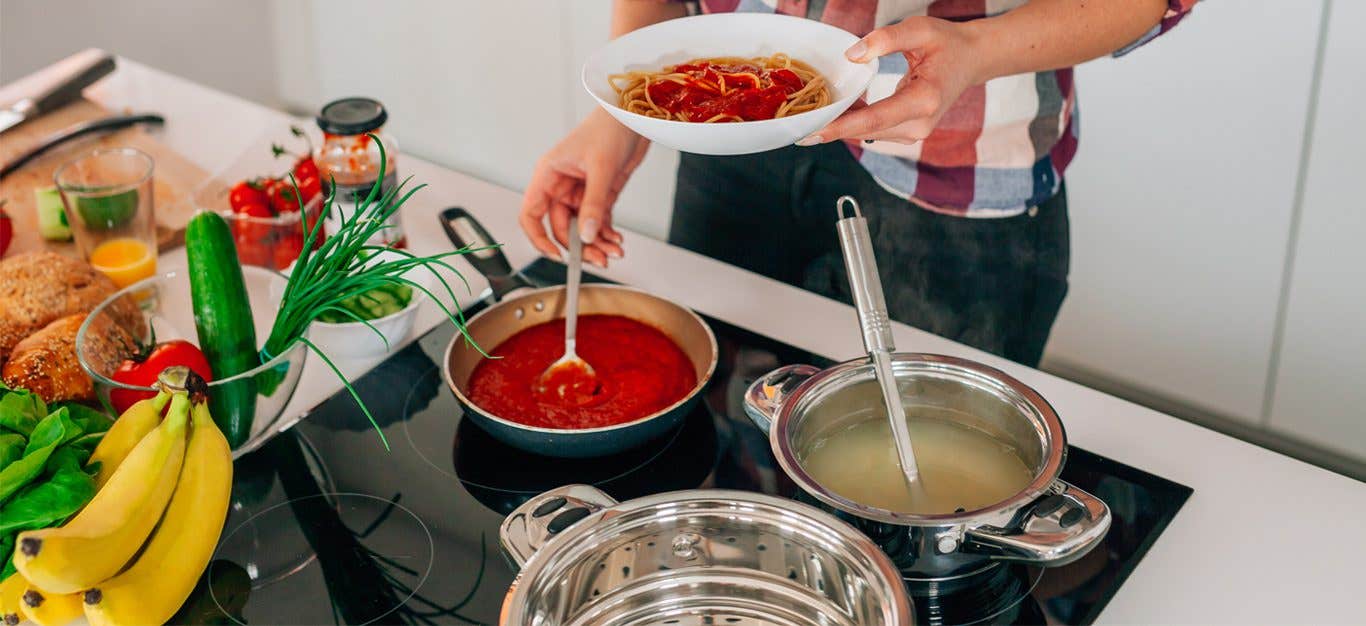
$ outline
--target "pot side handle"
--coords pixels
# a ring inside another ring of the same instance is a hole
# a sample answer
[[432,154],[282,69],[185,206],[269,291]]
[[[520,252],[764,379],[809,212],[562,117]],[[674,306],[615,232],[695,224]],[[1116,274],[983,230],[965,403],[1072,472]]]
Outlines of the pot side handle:
[[500,542],[504,550],[520,569],[543,546],[568,528],[599,511],[616,505],[617,501],[602,491],[587,485],[576,484],[559,487],[533,497],[506,517],[500,527]]
[[471,249],[461,256],[489,281],[494,301],[500,300],[515,289],[534,286],[529,280],[514,270],[499,244],[477,219],[465,209],[460,207],[451,207],[442,211],[439,216],[442,228],[456,249]]
[[749,418],[762,430],[768,434],[771,430],[773,421],[790,394],[801,384],[821,370],[811,365],[797,364],[778,368],[756,379],[747,389],[744,398],[744,409]]
[[1098,498],[1062,480],[1055,480],[1049,493],[1027,506],[1007,529],[984,526],[967,529],[966,540],[969,550],[993,555],[998,560],[1026,562],[1050,567],[1068,564],[1086,554],[1104,538],[1112,522],[1109,507]]

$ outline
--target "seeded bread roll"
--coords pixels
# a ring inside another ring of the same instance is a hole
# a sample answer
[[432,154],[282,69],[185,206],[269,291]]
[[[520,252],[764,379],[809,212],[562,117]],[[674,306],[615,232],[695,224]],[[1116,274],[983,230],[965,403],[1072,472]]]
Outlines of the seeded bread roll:
[[[59,318],[89,311],[118,290],[113,282],[84,262],[48,251],[38,251],[15,256],[0,262],[0,363],[5,362],[17,343]],[[127,298],[116,303],[107,310],[114,324],[136,337],[144,337],[144,322],[135,302]]]
[[[75,351],[75,338],[87,314],[79,313],[58,319],[15,345],[9,359],[0,370],[0,377],[8,387],[28,389],[49,403],[70,400],[92,403],[96,398],[92,381],[80,366]],[[110,317],[101,313],[92,321],[86,353],[96,371],[112,372],[122,361],[135,353],[136,345],[131,335],[112,321]]]

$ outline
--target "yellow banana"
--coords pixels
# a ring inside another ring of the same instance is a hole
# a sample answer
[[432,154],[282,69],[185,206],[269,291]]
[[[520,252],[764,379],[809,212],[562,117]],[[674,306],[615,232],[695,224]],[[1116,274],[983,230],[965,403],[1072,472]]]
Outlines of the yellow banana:
[[130,568],[84,593],[85,615],[93,626],[163,624],[175,614],[190,594],[211,559],[226,517],[231,493],[232,463],[230,446],[210,416],[206,402],[200,401],[193,406],[193,427],[178,485],[162,520],[141,554]]
[[34,587],[51,594],[67,594],[86,590],[118,573],[140,549],[162,515],[175,487],[184,456],[189,399],[183,392],[172,397],[170,411],[165,421],[143,438],[86,507],[63,527],[21,532],[18,536],[13,561],[15,566]]
[[0,621],[9,626],[14,626],[24,620],[21,607],[22,597],[28,585],[27,581],[17,572],[0,582]]
[[40,591],[29,584],[22,596],[21,607],[22,615],[40,626],[63,626],[81,616],[82,612],[80,594],[52,594]]
[[160,413],[170,398],[170,394],[164,391],[151,398],[142,400],[129,407],[115,422],[104,435],[89,459],[88,464],[102,463],[95,479],[97,487],[102,487],[137,444],[158,425],[161,419]]

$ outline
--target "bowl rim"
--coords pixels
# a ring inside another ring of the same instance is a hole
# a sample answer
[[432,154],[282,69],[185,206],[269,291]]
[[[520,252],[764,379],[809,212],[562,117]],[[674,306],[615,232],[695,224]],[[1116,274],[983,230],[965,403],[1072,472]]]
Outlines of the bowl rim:
[[756,19],[772,20],[777,19],[792,20],[845,34],[857,41],[857,35],[832,25],[806,18],[775,13],[730,12],[693,15],[664,21],[637,29],[610,41],[596,49],[585,62],[580,73],[581,84],[586,92],[600,105],[612,112],[663,124],[695,127],[701,125],[722,128],[742,128],[765,124],[775,125],[779,122],[797,119],[821,112],[831,107],[837,107],[845,101],[849,101],[845,108],[864,95],[878,73],[880,58],[874,58],[865,63],[854,63],[859,67],[868,69],[867,75],[850,95],[830,102],[824,106],[788,116],[763,120],[752,120],[719,124],[711,124],[656,118],[629,111],[612,102],[608,102],[598,95],[589,82],[589,68],[597,62],[607,49],[628,38],[636,37],[651,30],[671,25],[681,21],[708,19],[712,20],[727,19],[751,20]]
[[223,209],[211,207],[200,206],[201,209],[219,214],[227,221],[274,226],[292,226],[302,222],[304,213],[312,213],[318,210],[318,217],[322,216],[323,193],[318,195],[303,206],[303,210],[279,213],[271,217],[262,217],[240,214],[229,208]]
[[[175,268],[146,278],[117,291],[103,301],[89,312],[79,328],[75,340],[75,352],[81,368],[95,383],[118,389],[157,392],[158,388],[135,385],[115,381],[93,370],[87,363],[80,348],[83,343],[83,339],[93,319],[116,300],[125,296],[131,296],[135,292],[152,287],[159,282],[175,278],[189,270],[185,268]],[[253,377],[260,373],[274,368],[291,359],[296,352],[307,347],[305,343],[296,340],[279,355],[258,366],[230,377],[209,381],[208,386],[212,388]],[[243,272],[265,274],[270,278],[284,280],[280,273],[257,266],[242,265]]]

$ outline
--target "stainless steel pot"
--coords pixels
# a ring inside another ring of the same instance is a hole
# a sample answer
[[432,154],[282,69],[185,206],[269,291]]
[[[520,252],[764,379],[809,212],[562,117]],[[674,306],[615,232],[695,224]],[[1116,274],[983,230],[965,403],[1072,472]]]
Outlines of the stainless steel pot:
[[895,512],[851,501],[824,487],[801,466],[798,453],[816,437],[867,419],[886,419],[872,365],[865,358],[848,361],[823,370],[805,364],[782,367],[756,380],[747,391],[744,408],[754,422],[769,433],[772,450],[785,471],[807,495],[849,520],[879,543],[910,580],[941,580],[975,573],[995,561],[1014,561],[1049,566],[1063,565],[1082,556],[1101,540],[1111,524],[1106,503],[1060,479],[1067,448],[1063,425],[1050,405],[1036,391],[1003,372],[972,361],[941,355],[900,353],[893,355],[893,370],[908,414],[918,406],[953,410],[968,423],[1010,445],[1035,475],[1027,486],[1006,500],[980,509],[942,515],[918,515]]
[[895,566],[867,537],[831,516],[795,501],[749,492],[718,490],[695,490],[664,493],[619,503],[593,487],[571,484],[536,496],[508,516],[500,529],[504,550],[522,569],[505,599],[500,623],[506,626],[621,626],[674,625],[859,626],[863,625],[910,626],[912,609]]
[[481,224],[463,208],[450,208],[441,213],[442,226],[457,248],[469,247],[475,251],[463,256],[490,281],[490,297],[496,302],[467,321],[464,334],[457,334],[448,346],[443,361],[444,379],[471,420],[498,440],[520,449],[547,456],[579,458],[603,456],[625,450],[666,434],[678,426],[695,405],[717,366],[717,344],[711,329],[696,313],[678,304],[637,289],[613,284],[585,284],[580,287],[579,314],[621,314],[658,329],[679,345],[694,367],[697,383],[687,395],[668,407],[627,423],[595,428],[559,429],[530,426],[484,410],[470,401],[465,391],[475,367],[486,358],[470,341],[488,351],[523,329],[564,317],[566,293],[562,286],[537,288],[513,268]]

